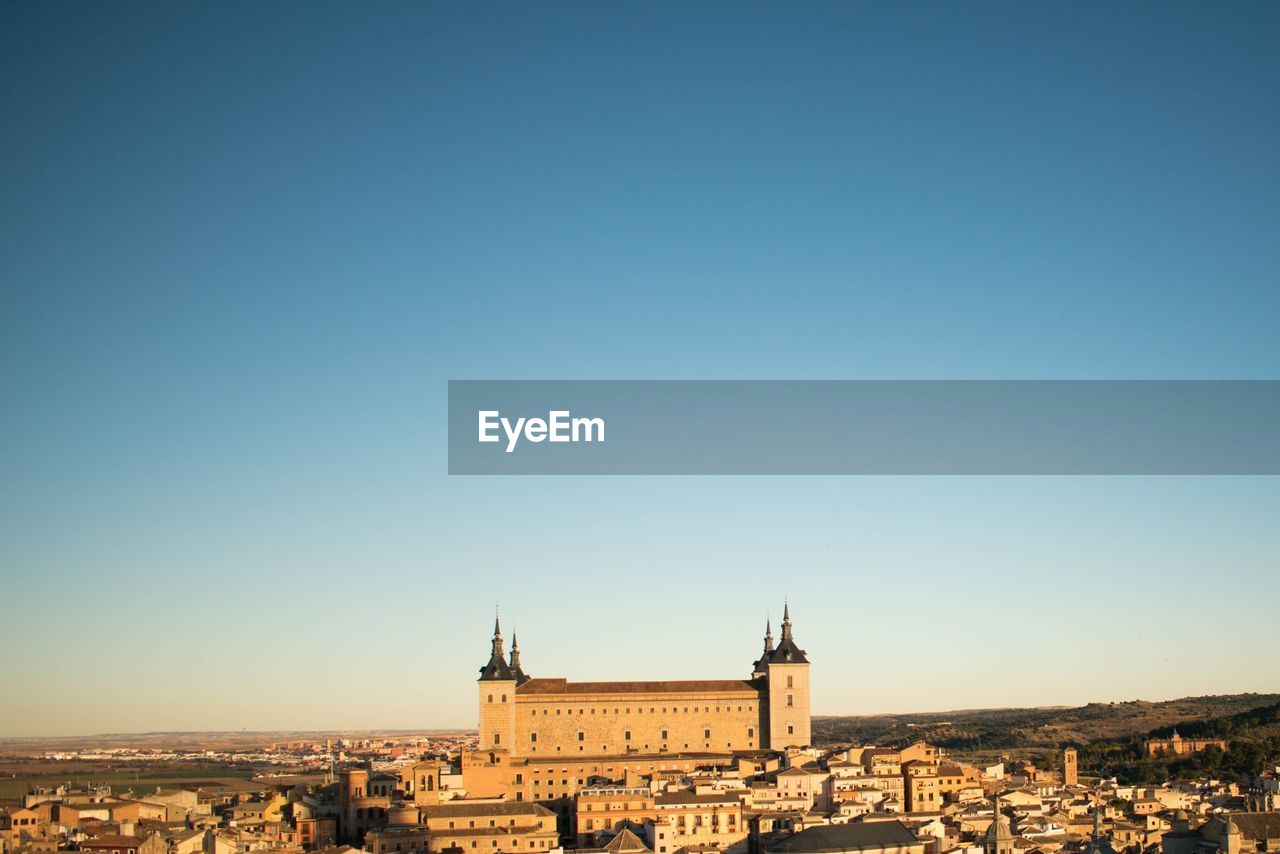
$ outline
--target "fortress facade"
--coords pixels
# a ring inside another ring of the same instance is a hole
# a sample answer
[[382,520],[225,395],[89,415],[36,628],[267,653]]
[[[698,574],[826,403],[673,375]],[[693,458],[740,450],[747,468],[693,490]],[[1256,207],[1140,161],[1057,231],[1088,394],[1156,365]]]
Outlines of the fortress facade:
[[794,641],[789,607],[785,607],[780,640],[775,646],[770,626],[766,627],[763,652],[746,679],[663,681],[571,682],[564,678],[531,678],[523,670],[516,638],[507,657],[499,624],[495,621],[490,659],[480,672],[478,683],[479,719],[479,750],[514,761],[520,759],[648,756],[670,754],[778,751],[810,744],[810,665],[805,652]]

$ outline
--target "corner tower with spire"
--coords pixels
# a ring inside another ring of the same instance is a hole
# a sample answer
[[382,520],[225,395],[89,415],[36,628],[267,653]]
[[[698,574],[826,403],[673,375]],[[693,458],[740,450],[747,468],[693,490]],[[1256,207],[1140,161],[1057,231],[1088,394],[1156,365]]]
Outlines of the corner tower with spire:
[[499,619],[496,615],[489,662],[481,668],[478,682],[479,706],[479,745],[482,750],[510,750],[515,743],[515,694],[517,685],[524,673],[519,669],[519,654],[513,643],[512,660],[509,664],[505,656]]
[[810,711],[810,665],[805,651],[795,644],[788,603],[784,603],[781,637],[776,647],[772,646],[772,634],[767,628],[764,654],[756,666],[757,673],[762,672],[767,686],[767,717],[763,715],[767,736],[766,746],[770,749],[782,751],[789,747],[805,747],[811,744]]

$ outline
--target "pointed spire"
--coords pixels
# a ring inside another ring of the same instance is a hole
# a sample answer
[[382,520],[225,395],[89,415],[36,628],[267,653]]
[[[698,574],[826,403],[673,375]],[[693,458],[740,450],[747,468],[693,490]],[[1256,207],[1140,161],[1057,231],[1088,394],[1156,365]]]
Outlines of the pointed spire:
[[505,658],[503,639],[498,618],[495,612],[494,634],[492,638],[491,655],[489,662],[485,667],[481,668],[481,681],[501,679],[506,680],[514,678]]
[[767,618],[766,627],[766,632],[764,636],[764,651],[766,654],[773,651],[774,646],[771,625],[771,619]]
[[494,631],[492,639],[492,656],[503,657],[503,639],[500,627],[499,618],[495,610],[495,618]]
[[784,608],[781,637],[777,646],[773,647],[771,642],[772,638],[767,623],[766,648],[766,657],[761,660],[773,663],[808,663],[804,650],[800,649],[794,641],[788,601],[784,599]]

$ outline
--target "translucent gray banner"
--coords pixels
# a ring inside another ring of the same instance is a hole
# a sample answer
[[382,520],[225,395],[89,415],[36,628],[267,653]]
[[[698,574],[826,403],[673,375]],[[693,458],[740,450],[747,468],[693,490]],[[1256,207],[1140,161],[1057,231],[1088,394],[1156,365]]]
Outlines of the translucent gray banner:
[[449,474],[466,475],[602,474],[792,475],[979,474],[1025,475],[1280,474],[1280,381],[449,381]]

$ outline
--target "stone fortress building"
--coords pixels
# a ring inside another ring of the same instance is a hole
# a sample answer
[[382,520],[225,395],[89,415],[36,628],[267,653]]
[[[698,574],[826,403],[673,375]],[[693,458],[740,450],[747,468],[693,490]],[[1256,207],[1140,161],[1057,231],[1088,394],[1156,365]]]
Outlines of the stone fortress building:
[[577,793],[602,782],[736,764],[746,757],[780,753],[810,745],[810,662],[796,642],[787,605],[777,645],[767,624],[763,650],[745,679],[577,682],[557,677],[532,677],[523,669],[516,637],[508,654],[496,619],[489,658],[478,678],[478,749],[462,753],[461,770],[465,789],[474,797],[497,797],[546,805],[568,820]]
[[495,621],[490,660],[481,670],[478,685],[480,750],[503,751],[512,758],[657,754],[685,751],[778,751],[810,744],[810,664],[804,651],[795,644],[788,606],[784,606],[781,638],[775,647],[771,630],[767,625],[762,654],[747,679],[668,681],[571,682],[564,678],[532,678],[523,671],[516,638],[508,659],[499,624]]

